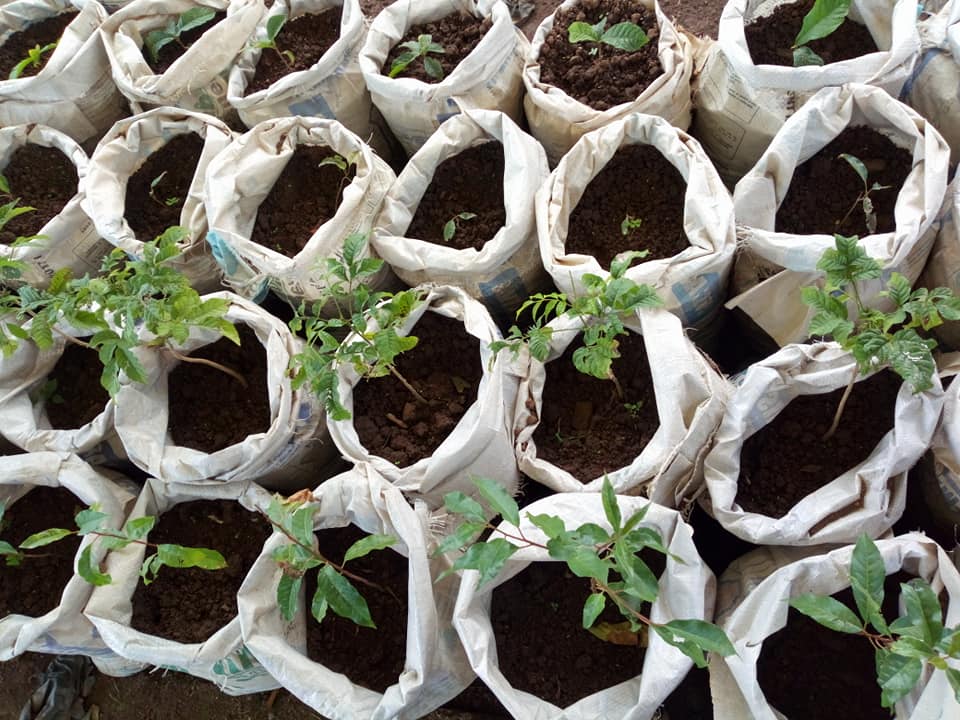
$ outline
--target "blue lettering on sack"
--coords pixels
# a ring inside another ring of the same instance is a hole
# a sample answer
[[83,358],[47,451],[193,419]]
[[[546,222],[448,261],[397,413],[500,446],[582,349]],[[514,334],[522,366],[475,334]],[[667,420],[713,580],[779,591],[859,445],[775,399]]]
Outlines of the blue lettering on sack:
[[288,108],[291,115],[302,116],[317,116],[329,119],[336,119],[335,115],[327,102],[321,94],[292,104]]
[[228,276],[236,273],[238,265],[237,257],[227,243],[214,231],[208,231],[206,239],[211,248],[212,253],[214,258]]
[[708,317],[718,303],[720,284],[720,277],[718,273],[705,273],[692,281],[689,285],[675,283],[670,289],[677,300],[684,315],[686,324],[693,325]]

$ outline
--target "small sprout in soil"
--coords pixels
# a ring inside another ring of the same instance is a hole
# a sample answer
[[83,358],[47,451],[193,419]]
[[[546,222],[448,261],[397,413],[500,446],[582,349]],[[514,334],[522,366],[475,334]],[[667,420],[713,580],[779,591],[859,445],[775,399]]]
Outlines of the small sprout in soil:
[[593,25],[582,21],[572,22],[568,28],[568,41],[572,44],[584,42],[596,43],[598,45],[590,50],[590,55],[596,55],[600,44],[604,44],[614,48],[628,52],[634,52],[641,49],[649,43],[649,38],[643,29],[633,22],[621,22],[605,30],[607,19],[605,15],[599,22]]
[[[647,549],[669,556],[677,562],[684,562],[670,554],[659,533],[654,528],[642,525],[649,504],[624,521],[611,482],[605,477],[602,492],[602,502],[611,533],[593,522],[568,531],[562,518],[545,514],[526,516],[547,538],[546,544],[531,540],[520,529],[520,512],[516,502],[498,482],[476,477],[475,483],[489,510],[476,500],[458,491],[445,496],[445,509],[464,521],[437,546],[436,554],[464,551],[439,579],[453,572],[469,569],[479,571],[478,587],[494,579],[512,555],[523,548],[534,547],[546,549],[551,557],[566,562],[572,574],[591,580],[591,591],[583,607],[582,626],[605,640],[622,644],[641,644],[648,628],[689,657],[701,668],[707,665],[705,652],[715,652],[725,656],[735,654],[735,649],[719,627],[699,619],[680,619],[661,624],[652,621],[643,611],[642,604],[655,602],[659,593],[658,579],[638,553]],[[624,627],[596,622],[610,601],[626,620]],[[486,518],[498,514],[514,527],[505,531],[493,525]],[[478,540],[488,530],[493,535],[484,542]]]
[[643,401],[637,401],[639,402],[628,403],[624,403],[625,410],[633,416],[638,417],[643,407]]
[[513,325],[504,340],[491,342],[490,349],[495,353],[507,348],[516,356],[522,347],[527,347],[531,355],[540,362],[546,362],[554,329],[543,325],[553,317],[564,315],[580,319],[583,332],[583,346],[574,351],[573,363],[580,372],[601,379],[611,379],[619,400],[624,398],[621,386],[612,369],[612,362],[619,357],[617,336],[627,334],[622,319],[624,315],[634,315],[638,309],[659,307],[664,303],[652,286],[637,283],[624,276],[633,260],[647,256],[647,251],[630,251],[619,255],[611,264],[609,277],[605,278],[589,273],[583,275],[584,295],[570,299],[563,293],[537,293],[526,300],[517,311],[517,316],[530,308],[534,324],[525,333]]
[[947,665],[949,659],[960,660],[960,628],[944,627],[939,599],[927,581],[916,578],[900,585],[902,602],[906,613],[888,624],[881,610],[884,598],[885,565],[877,545],[864,533],[857,542],[852,555],[849,575],[857,613],[832,597],[805,593],[790,600],[790,606],[831,630],[865,637],[875,649],[877,681],[881,691],[881,706],[888,709],[912,691],[928,667],[945,672],[956,699],[960,703],[960,671]]
[[840,27],[847,17],[850,7],[850,0],[816,0],[812,8],[804,17],[801,28],[792,46],[794,66],[816,65],[821,66],[825,63],[820,56],[808,47],[809,42],[827,37]]
[[325,158],[318,163],[318,169],[327,166],[334,166],[338,168],[342,174],[335,201],[338,206],[341,201],[343,192],[345,187],[350,179],[349,172],[351,167],[355,167],[359,160],[361,154],[359,150],[349,154],[345,157],[339,154],[335,153]]
[[[25,551],[43,547],[69,536],[95,535],[106,550],[118,550],[135,543],[154,549],[155,553],[147,557],[141,566],[140,575],[146,585],[152,583],[163,566],[182,568],[195,567],[210,570],[217,570],[226,567],[226,561],[220,553],[211,549],[188,547],[172,544],[149,544],[145,539],[154,526],[157,519],[151,515],[130,520],[119,530],[105,525],[109,516],[99,511],[99,507],[95,504],[89,508],[81,511],[74,517],[78,529],[51,528],[34,534],[27,538],[16,548],[4,541],[0,541],[0,555],[5,556],[7,565],[19,565],[25,560],[42,555]],[[95,567],[92,558],[92,544],[85,546],[77,563],[77,573],[89,583],[98,586],[111,584],[112,578]],[[4,507],[0,503],[0,521],[4,513]]]
[[42,64],[44,55],[51,52],[57,47],[58,43],[54,42],[45,45],[41,47],[39,44],[28,50],[27,57],[19,61],[11,70],[7,79],[19,79],[28,68],[35,67],[39,68]]
[[[837,429],[848,397],[859,375],[889,367],[911,386],[915,393],[931,388],[935,365],[931,352],[936,345],[936,341],[919,336],[917,327],[927,331],[942,324],[943,320],[960,320],[960,298],[944,287],[911,290],[910,282],[898,273],[893,273],[882,296],[894,302],[894,309],[889,313],[864,305],[856,283],[881,278],[883,269],[880,263],[867,255],[856,237],[835,236],[835,248],[826,249],[816,267],[825,273],[825,288],[807,287],[802,289],[802,301],[816,310],[808,329],[810,336],[830,336],[854,357],[856,365],[838,407],[832,423],[824,438],[829,439]],[[852,300],[857,318],[850,320],[847,304]]]
[[345,566],[350,561],[395,544],[396,538],[389,535],[372,534],[356,541],[347,551],[339,564],[321,554],[316,547],[313,518],[318,507],[308,490],[286,499],[275,496],[264,514],[274,528],[286,536],[290,543],[274,550],[272,556],[282,572],[276,591],[277,602],[283,618],[288,622],[293,620],[296,613],[303,578],[310,570],[317,569],[316,591],[310,605],[311,613],[318,623],[322,623],[329,610],[363,627],[376,628],[367,603],[353,582],[376,588],[376,584],[347,570]]
[[429,53],[444,54],[445,50],[442,45],[433,42],[431,34],[421,34],[416,41],[410,41],[400,44],[405,50],[393,63],[389,72],[389,77],[394,78],[402,72],[412,63],[421,57],[424,69],[428,76],[437,80],[443,80],[443,71],[441,63],[435,58],[430,56]]
[[[324,283],[326,287],[320,298],[309,306],[305,302],[301,303],[289,325],[293,332],[303,332],[308,340],[305,349],[291,359],[290,369],[294,390],[306,384],[318,398],[334,420],[346,420],[352,417],[340,401],[336,366],[347,362],[364,378],[380,377],[390,374],[403,384],[417,401],[428,404],[427,400],[407,381],[395,366],[396,357],[417,345],[418,338],[411,335],[400,335],[399,330],[410,314],[422,301],[421,291],[407,290],[396,293],[372,292],[366,282],[382,270],[383,260],[364,256],[368,237],[363,233],[354,233],[346,239],[339,257],[325,259]],[[331,306],[335,315],[329,317]]]
[[35,211],[35,208],[30,206],[19,206],[20,198],[13,198],[9,182],[5,176],[0,173],[0,195],[11,198],[8,202],[0,205],[0,231],[16,217]]
[[875,182],[871,185],[868,179],[868,168],[858,157],[844,153],[838,155],[838,159],[842,159],[849,164],[862,180],[864,188],[845,215],[841,220],[837,222],[837,228],[841,227],[850,215],[859,205],[864,213],[866,226],[870,234],[875,233],[877,228],[877,219],[870,193],[876,191],[891,189],[890,185],[882,185]]
[[208,7],[198,6],[186,11],[174,19],[170,20],[162,30],[154,30],[146,34],[144,42],[154,63],[159,62],[159,52],[163,47],[172,42],[177,42],[181,47],[186,48],[180,39],[183,33],[202,26],[214,19],[215,11]]
[[640,218],[636,218],[628,214],[624,218],[620,226],[621,235],[625,236],[629,235],[632,231],[641,227],[643,220]]
[[469,212],[462,212],[457,214],[445,223],[443,227],[442,233],[444,241],[448,242],[452,240],[460,226],[461,222],[471,220],[477,217],[475,213]]
[[179,197],[169,197],[161,199],[157,194],[157,188],[166,176],[167,172],[163,171],[151,181],[149,189],[149,195],[153,201],[160,205],[167,207],[172,207],[178,205],[183,199]]
[[57,392],[58,388],[58,384],[57,380],[53,378],[49,378],[28,395],[33,405],[50,402],[50,403],[59,405],[65,402],[63,397]]
[[277,44],[276,40],[281,30],[287,21],[287,16],[283,14],[279,14],[270,17],[267,22],[266,27],[266,36],[264,40],[259,40],[253,43],[253,47],[261,49],[273,49],[289,67],[293,66],[296,60],[294,53],[289,50],[280,50]]

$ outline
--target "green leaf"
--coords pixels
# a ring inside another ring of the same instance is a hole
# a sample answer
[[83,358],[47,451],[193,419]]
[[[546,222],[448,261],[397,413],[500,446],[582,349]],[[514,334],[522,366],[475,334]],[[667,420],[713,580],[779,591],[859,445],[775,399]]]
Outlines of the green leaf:
[[824,62],[823,58],[807,46],[805,45],[793,49],[793,63],[794,67],[811,66],[823,66]]
[[445,223],[442,233],[443,235],[443,241],[448,242],[454,237],[456,230],[456,225],[455,221],[451,219]]
[[920,579],[913,579],[909,583],[901,584],[901,597],[903,601],[907,617],[920,632],[920,637],[927,645],[934,645],[940,640],[943,631],[941,607],[936,595],[927,582]]
[[175,36],[167,32],[160,30],[155,30],[147,33],[144,39],[145,44],[151,57],[155,63],[159,61],[159,53],[162,48],[175,40]]
[[347,578],[337,572],[331,565],[327,564],[322,567],[317,576],[317,590],[313,602],[315,608],[319,598],[325,601],[335,613],[363,627],[376,628],[366,601]]
[[479,587],[495,578],[509,559],[519,548],[503,538],[494,538],[484,542],[478,543],[470,546],[465,554],[456,560],[451,569],[444,572],[438,579],[439,580],[455,571],[470,569],[477,570],[480,575],[478,586]]
[[0,555],[8,555],[17,556],[21,554],[17,549],[8,542],[0,540]]
[[570,24],[568,28],[568,42],[572,43],[587,42],[600,42],[602,36],[589,23],[578,21]]
[[485,523],[486,521],[486,516],[482,505],[474,499],[459,491],[448,493],[444,496],[444,506],[448,512],[463,516],[466,520]]
[[804,18],[800,31],[794,41],[794,47],[805,45],[812,41],[826,37],[835,31],[846,19],[850,6],[850,0],[816,0],[812,8]]
[[953,668],[947,668],[945,672],[946,672],[949,683],[954,692],[956,701],[960,704],[960,671]]
[[889,649],[896,654],[908,657],[914,657],[922,660],[926,660],[936,655],[934,648],[923,640],[919,638],[910,636],[902,636],[889,646]]
[[579,577],[594,578],[606,583],[611,564],[608,560],[601,559],[594,550],[583,546],[579,546],[572,549],[565,559],[568,566],[573,573]]
[[441,80],[444,76],[442,65],[436,58],[426,56],[423,60],[425,72],[426,72],[428,76],[437,80]]
[[146,537],[156,524],[156,516],[143,516],[143,517],[132,519],[126,522],[123,529],[123,534],[131,541],[141,540]]
[[22,542],[19,547],[24,550],[36,548],[48,545],[76,533],[68,529],[56,528],[51,528],[31,535]]
[[889,650],[879,649],[876,652],[876,668],[878,680],[881,690],[881,705],[885,708],[893,707],[896,702],[910,693],[920,678],[923,667],[923,662],[915,658],[895,654]]
[[520,525],[519,507],[516,502],[500,483],[487,478],[477,477],[472,480],[482,495],[494,511],[516,527]]
[[268,18],[266,25],[266,33],[269,40],[275,42],[278,35],[287,20],[287,16],[283,14],[277,14]]
[[291,622],[295,616],[299,598],[299,594],[302,583],[302,577],[293,577],[283,573],[278,583],[276,596],[279,608],[282,616],[287,622]]
[[174,544],[159,544],[157,548],[157,556],[161,564],[176,568],[186,568],[195,567],[207,570],[218,570],[227,566],[226,560],[218,551],[205,548],[186,547]]
[[608,478],[605,474],[601,493],[602,503],[607,520],[611,525],[615,534],[620,531],[622,519],[621,513],[613,487]]
[[624,589],[628,594],[645,602],[654,602],[659,593],[658,579],[644,561],[635,555],[625,546],[621,543],[616,543],[614,547],[614,554],[617,564],[616,569],[624,579]]
[[903,329],[896,332],[886,343],[879,354],[880,361],[887,364],[906,382],[910,385],[914,393],[922,392],[932,387],[932,380],[935,369],[935,363],[931,351],[936,345],[936,341],[921,338],[914,329]]
[[0,174],[0,192],[7,194],[11,193],[9,182],[4,175]]
[[608,45],[627,52],[634,52],[640,50],[649,43],[649,38],[642,28],[631,22],[620,22],[604,32],[600,41]]
[[326,616],[328,610],[330,606],[325,594],[320,589],[319,584],[311,601],[311,613],[317,622],[318,623],[322,623]]
[[94,505],[77,513],[75,519],[80,535],[85,535],[102,528],[104,520],[110,518],[107,514],[100,511]]
[[872,624],[877,631],[883,633],[887,632],[887,625],[882,616],[881,608],[884,597],[884,584],[886,573],[883,559],[874,542],[864,533],[859,537],[852,554],[850,570],[851,585],[855,602],[862,619]]
[[215,12],[213,8],[201,6],[197,6],[188,10],[181,14],[177,22],[178,32],[178,36],[183,33],[201,26],[213,20],[215,16]]
[[77,571],[83,580],[95,586],[101,586],[110,584],[113,580],[109,574],[101,573],[98,568],[94,566],[92,558],[92,545],[87,545],[82,551],[78,560]]
[[822,625],[834,631],[851,634],[859,634],[863,627],[858,617],[848,608],[844,604],[829,596],[820,596],[812,594],[804,594],[791,599],[790,606]]
[[528,339],[528,345],[530,354],[537,360],[541,362],[545,362],[550,353],[550,344],[552,340],[553,329],[549,327],[535,327],[530,329]]
[[527,518],[549,538],[555,538],[566,532],[566,529],[563,520],[555,516],[543,514],[533,515],[527,513]]
[[388,548],[396,543],[396,537],[391,535],[373,534],[356,541],[348,548],[344,556],[343,563],[344,564],[351,560],[363,557],[371,552]]
[[602,593],[594,593],[589,596],[585,602],[582,614],[582,625],[584,629],[590,629],[605,607],[606,601],[606,595]]
[[388,77],[394,78],[406,69],[418,56],[417,52],[409,51],[401,54],[395,59],[388,74]]
[[868,181],[868,171],[866,166],[858,157],[845,153],[840,153],[837,157],[847,162],[856,172],[860,177],[865,186]]
[[723,656],[736,655],[735,649],[723,630],[712,624],[701,620],[689,619],[672,620],[664,625],[653,624],[651,626],[658,635],[668,643],[679,649],[694,661],[697,666],[702,668],[708,666],[703,652],[714,652]]
[[469,544],[479,536],[486,527],[486,522],[464,522],[459,525],[454,532],[446,536],[438,545],[434,554],[443,554],[457,550],[464,547]]

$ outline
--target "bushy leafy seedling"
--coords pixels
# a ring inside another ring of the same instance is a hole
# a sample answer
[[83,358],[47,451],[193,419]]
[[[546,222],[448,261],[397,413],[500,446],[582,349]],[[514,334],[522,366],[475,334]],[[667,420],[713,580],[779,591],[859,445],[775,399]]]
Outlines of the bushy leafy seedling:
[[[400,354],[417,346],[418,338],[412,335],[401,335],[399,330],[410,314],[422,301],[422,293],[413,289],[395,293],[371,291],[366,282],[380,272],[383,266],[383,260],[366,257],[367,235],[356,232],[347,238],[338,257],[325,259],[324,283],[325,289],[320,298],[311,304],[301,303],[290,323],[291,331],[305,333],[307,347],[291,359],[292,384],[296,390],[305,384],[317,396],[333,419],[346,420],[351,416],[340,400],[336,367],[342,363],[349,363],[363,377],[380,377],[390,374],[403,384],[418,402],[428,402],[396,368],[395,361]],[[333,317],[326,315],[332,306]]]
[[475,213],[469,212],[460,212],[454,216],[444,224],[442,234],[444,241],[448,242],[452,240],[460,226],[462,222],[471,220],[477,217]]
[[425,72],[428,76],[437,80],[443,80],[443,69],[441,63],[435,57],[431,57],[429,53],[438,54],[444,54],[445,50],[443,46],[432,41],[432,35],[426,34],[421,34],[416,41],[410,41],[400,44],[405,51],[398,56],[391,66],[389,77],[394,78],[405,70],[418,59],[422,59]]
[[322,622],[330,610],[360,626],[372,628],[376,627],[365,599],[355,586],[354,582],[373,587],[377,585],[347,570],[345,566],[349,561],[363,557],[373,551],[385,549],[396,543],[396,537],[378,534],[368,535],[352,544],[339,564],[325,557],[316,547],[313,519],[317,508],[310,493],[305,493],[306,497],[297,495],[287,500],[274,496],[265,515],[276,529],[285,535],[289,543],[273,550],[272,556],[282,572],[276,591],[278,605],[285,620],[292,621],[297,610],[301,585],[306,574],[316,568],[316,591],[310,602],[311,613],[318,622]]
[[877,219],[870,193],[877,191],[891,189],[890,185],[882,185],[875,182],[871,184],[869,180],[867,167],[860,159],[852,155],[844,153],[838,155],[838,159],[844,160],[857,174],[861,179],[864,188],[845,215],[837,224],[838,228],[843,226],[849,216],[859,206],[863,212],[867,229],[871,233],[875,233],[877,229]]
[[43,61],[43,56],[48,53],[52,52],[57,46],[58,42],[54,42],[41,46],[38,44],[27,51],[27,56],[19,61],[11,70],[7,79],[19,79],[27,69],[33,67],[39,68]]
[[[835,247],[826,249],[816,267],[825,273],[825,288],[807,287],[802,289],[802,301],[816,310],[809,324],[809,334],[815,336],[830,336],[853,355],[856,365],[825,439],[832,436],[839,424],[846,401],[859,374],[889,367],[917,392],[931,388],[935,365],[931,351],[936,345],[936,341],[920,336],[917,329],[930,330],[946,320],[960,319],[960,299],[945,287],[912,290],[909,281],[898,273],[893,273],[882,296],[889,298],[895,307],[889,312],[865,306],[857,284],[882,277],[882,266],[860,246],[858,238],[835,235]],[[857,316],[851,320],[848,305],[852,302]]]
[[152,200],[158,204],[167,207],[172,207],[182,203],[182,198],[174,196],[163,198],[158,194],[158,188],[168,173],[163,171],[151,181],[149,188],[149,194]]
[[[474,481],[480,494],[490,507],[490,512],[478,501],[460,492],[445,495],[445,509],[462,520],[461,524],[438,545],[437,554],[465,550],[438,580],[454,571],[471,569],[479,572],[478,587],[494,579],[512,555],[522,548],[535,547],[546,549],[551,557],[565,562],[574,575],[590,579],[591,591],[583,606],[582,627],[592,629],[609,601],[621,613],[634,636],[648,628],[689,657],[700,667],[706,667],[705,652],[716,652],[724,656],[734,654],[735,650],[723,631],[715,625],[699,619],[679,619],[664,623],[653,622],[644,612],[644,603],[655,603],[659,592],[658,579],[640,556],[641,551],[648,550],[670,555],[659,533],[653,528],[642,524],[649,507],[645,506],[624,521],[611,483],[605,477],[602,493],[602,503],[611,532],[594,523],[587,523],[569,531],[561,518],[547,514],[527,515],[528,519],[547,536],[546,544],[529,539],[520,528],[520,511],[516,502],[498,482],[478,477]],[[606,640],[624,643],[619,628],[606,627],[595,634]],[[489,523],[487,518],[497,513],[515,528],[505,530]],[[493,533],[485,542],[477,542],[485,531]],[[678,563],[683,559],[670,556]]]
[[203,26],[213,20],[216,14],[213,8],[198,6],[186,11],[166,24],[163,29],[150,31],[144,38],[144,43],[154,63],[158,63],[160,50],[171,42],[177,42],[182,48],[187,48],[180,39],[184,32]]
[[847,17],[850,7],[850,0],[816,0],[812,8],[804,17],[801,28],[792,45],[794,66],[815,65],[823,66],[824,62],[820,56],[808,47],[808,43],[828,36],[841,26]]
[[568,41],[572,44],[584,42],[591,42],[597,45],[590,50],[590,55],[596,55],[600,45],[606,45],[627,52],[634,52],[640,50],[649,43],[649,38],[643,29],[633,22],[620,22],[606,29],[607,19],[605,15],[599,22],[595,24],[579,21],[571,23],[568,28]]
[[[0,541],[0,555],[4,555],[7,565],[19,565],[34,555],[28,551],[46,546],[70,536],[94,535],[106,550],[121,549],[131,544],[140,544],[154,551],[141,564],[140,576],[147,585],[153,582],[162,567],[187,568],[193,567],[210,570],[222,569],[228,564],[220,553],[212,549],[189,547],[173,544],[153,544],[145,539],[156,523],[155,516],[146,516],[130,520],[119,530],[106,525],[110,517],[99,510],[96,504],[76,514],[75,520],[78,529],[52,528],[31,535],[15,548],[8,542]],[[77,566],[77,573],[89,583],[98,586],[110,584],[112,580],[111,576],[102,572],[94,565],[92,557],[93,544],[88,544],[81,553]],[[4,506],[0,503],[0,521],[4,513]]]
[[960,660],[960,628],[944,627],[940,603],[929,583],[918,577],[900,585],[905,614],[888,623],[882,612],[886,572],[883,559],[876,544],[864,533],[857,542],[852,555],[849,574],[857,613],[833,597],[805,593],[789,601],[792,607],[830,630],[865,637],[875,649],[877,681],[881,689],[881,705],[888,709],[912,691],[928,666],[945,673],[956,698],[960,703],[960,671],[947,665],[949,659]]
[[628,214],[624,218],[620,226],[621,235],[625,236],[629,235],[632,231],[641,227],[643,222],[641,218],[636,218]]
[[611,263],[609,276],[605,278],[589,273],[583,275],[584,294],[570,299],[563,293],[539,293],[531,296],[518,309],[517,316],[530,309],[534,325],[524,332],[516,325],[512,326],[505,340],[491,342],[490,348],[495,353],[507,348],[516,355],[524,345],[535,359],[546,362],[554,330],[547,323],[551,318],[565,315],[579,319],[583,330],[583,345],[573,352],[573,363],[579,371],[597,378],[611,380],[620,399],[624,397],[621,386],[612,369],[612,362],[620,357],[617,337],[627,333],[622,317],[635,314],[638,309],[659,307],[664,303],[655,290],[647,284],[638,284],[624,275],[632,262],[647,255],[647,251],[630,251],[622,254]]
[[266,35],[264,39],[255,41],[253,47],[261,49],[270,49],[277,53],[289,68],[293,66],[296,60],[294,53],[289,50],[282,50],[278,47],[277,38],[281,30],[288,20],[287,16],[283,14],[280,14],[269,17],[266,24]]

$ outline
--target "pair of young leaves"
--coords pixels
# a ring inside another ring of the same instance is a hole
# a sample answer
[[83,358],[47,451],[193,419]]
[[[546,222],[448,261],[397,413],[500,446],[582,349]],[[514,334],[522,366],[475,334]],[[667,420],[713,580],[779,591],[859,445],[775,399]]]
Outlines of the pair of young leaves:
[[148,32],[144,39],[144,43],[154,63],[159,62],[159,53],[161,49],[172,42],[181,43],[180,38],[184,32],[201,27],[214,19],[216,13],[212,8],[204,6],[198,6],[190,9],[175,18],[168,21],[165,26],[161,29]]
[[804,17],[801,28],[792,45],[794,66],[816,65],[821,66],[825,63],[820,56],[808,47],[808,43],[828,36],[841,26],[847,17],[850,7],[851,0],[816,0],[813,7]]

